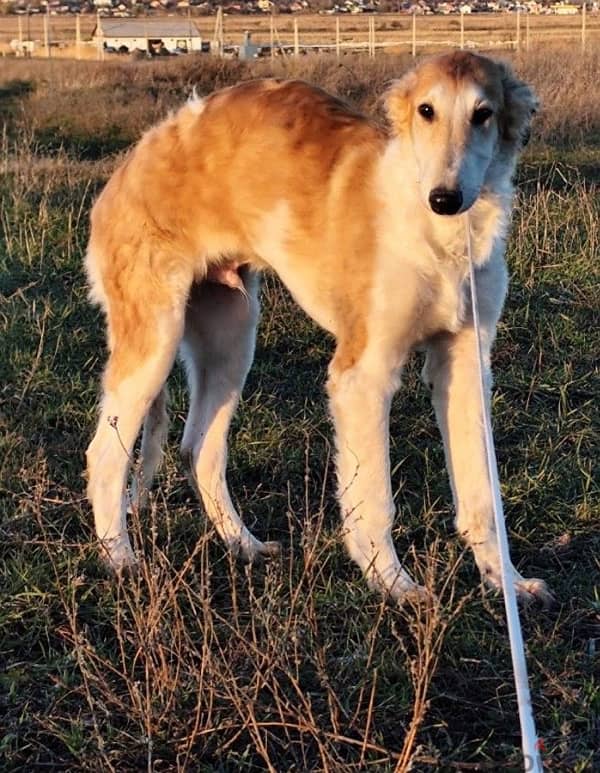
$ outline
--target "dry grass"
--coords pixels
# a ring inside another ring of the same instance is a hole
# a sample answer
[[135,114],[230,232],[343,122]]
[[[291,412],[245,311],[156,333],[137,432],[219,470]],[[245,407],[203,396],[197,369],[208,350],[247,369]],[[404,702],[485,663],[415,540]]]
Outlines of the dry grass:
[[[518,724],[501,599],[480,591],[472,562],[452,535],[450,498],[437,431],[413,362],[391,417],[395,497],[402,511],[394,537],[409,569],[440,596],[439,606],[401,612],[368,592],[342,551],[332,481],[330,438],[322,385],[332,343],[301,315],[275,279],[266,280],[257,358],[233,434],[230,483],[247,522],[259,536],[283,541],[282,559],[250,569],[231,562],[203,517],[175,456],[186,404],[179,371],[173,375],[173,440],[149,513],[133,517],[131,527],[142,561],[138,575],[115,582],[98,563],[82,476],[83,450],[93,427],[97,382],[104,355],[102,321],[86,300],[81,266],[90,203],[115,164],[115,154],[188,93],[195,82],[201,91],[270,71],[270,65],[188,59],[160,63],[124,64],[6,62],[0,86],[0,109],[7,123],[0,158],[0,328],[2,332],[0,407],[0,656],[6,668],[0,676],[0,756],[3,770],[408,770],[495,770],[518,761]],[[598,69],[597,55],[584,61],[545,51],[516,64],[538,88],[545,106],[524,165],[509,256],[514,281],[496,352],[496,437],[515,560],[532,574],[548,578],[560,605],[549,617],[531,611],[524,619],[536,713],[550,769],[584,772],[598,766],[600,696],[594,670],[600,627],[600,597],[597,589],[600,512],[598,505],[597,309],[599,232],[598,186],[600,106],[590,98]],[[377,94],[409,61],[384,58],[341,66],[326,58],[276,63],[276,74],[303,75],[369,109],[377,109]]]
[[[7,60],[3,67],[5,100],[12,98],[10,89],[30,88],[32,92],[26,102],[16,102],[12,117],[32,130],[46,148],[55,150],[62,144],[71,154],[98,157],[121,149],[136,140],[144,129],[187,98],[194,87],[202,94],[240,80],[271,75],[302,78],[319,84],[369,112],[382,110],[379,97],[392,80],[410,66],[411,58],[407,55],[400,57],[382,57],[372,61],[361,57],[339,63],[327,56],[250,63],[196,56],[158,62],[76,62],[25,60]],[[542,145],[551,153],[557,148],[574,147],[584,152],[595,145],[600,137],[600,101],[590,98],[597,86],[597,74],[600,70],[600,51],[581,57],[572,55],[568,48],[558,45],[512,58],[520,73],[535,85],[542,102],[542,109],[534,128],[538,151]],[[574,66],[564,66],[571,56]]]

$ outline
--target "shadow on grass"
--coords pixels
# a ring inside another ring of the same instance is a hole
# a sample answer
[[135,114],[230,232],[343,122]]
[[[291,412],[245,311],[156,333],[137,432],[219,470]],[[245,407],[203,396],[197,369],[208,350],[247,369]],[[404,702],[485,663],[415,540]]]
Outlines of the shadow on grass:
[[87,132],[83,129],[63,124],[51,124],[37,130],[33,136],[40,155],[52,156],[63,152],[72,158],[84,161],[95,161],[118,153],[124,150],[132,144],[135,138],[126,134],[120,126],[116,125],[106,126],[92,132]]

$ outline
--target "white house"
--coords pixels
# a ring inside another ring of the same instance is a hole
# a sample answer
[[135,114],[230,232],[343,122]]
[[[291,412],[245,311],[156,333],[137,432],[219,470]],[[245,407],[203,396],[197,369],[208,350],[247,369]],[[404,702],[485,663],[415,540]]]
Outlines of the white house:
[[92,38],[96,45],[123,53],[141,50],[153,54],[177,51],[202,51],[202,39],[200,33],[191,20],[187,19],[163,18],[112,19],[101,18],[93,31]]

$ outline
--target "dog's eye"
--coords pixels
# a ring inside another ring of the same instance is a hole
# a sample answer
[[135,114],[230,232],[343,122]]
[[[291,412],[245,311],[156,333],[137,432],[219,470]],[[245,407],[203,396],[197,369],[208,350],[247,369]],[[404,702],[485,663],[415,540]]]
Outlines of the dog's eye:
[[481,107],[474,110],[472,118],[472,124],[476,126],[480,126],[484,124],[493,114],[493,110],[488,107]]
[[434,110],[432,106],[428,103],[424,103],[418,106],[418,112],[423,118],[429,122],[433,120],[434,116]]

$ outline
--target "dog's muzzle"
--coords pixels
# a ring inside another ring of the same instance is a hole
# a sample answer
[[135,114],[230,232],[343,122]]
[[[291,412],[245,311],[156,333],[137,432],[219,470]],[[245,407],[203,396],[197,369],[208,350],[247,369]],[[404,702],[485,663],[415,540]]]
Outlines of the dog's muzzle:
[[459,212],[463,202],[463,196],[461,190],[450,190],[442,187],[431,190],[429,197],[429,203],[432,209],[436,214],[445,215],[453,215]]

